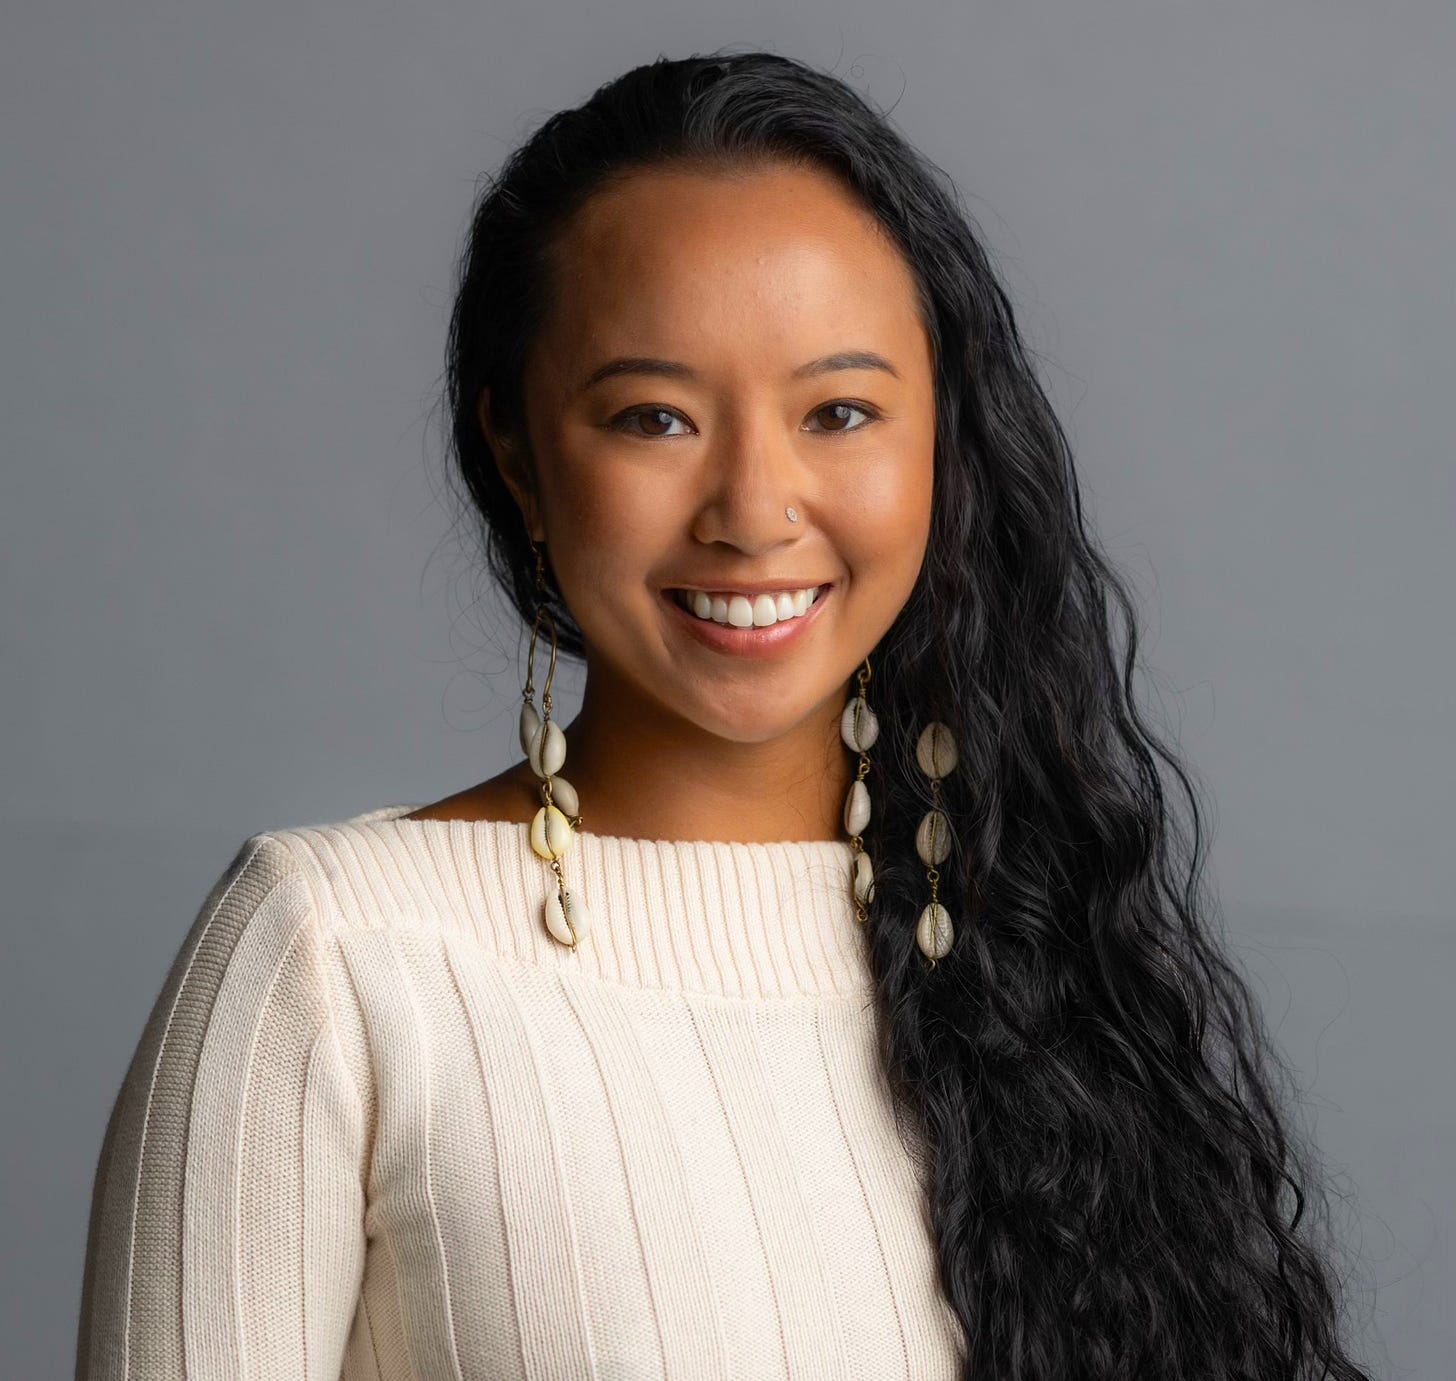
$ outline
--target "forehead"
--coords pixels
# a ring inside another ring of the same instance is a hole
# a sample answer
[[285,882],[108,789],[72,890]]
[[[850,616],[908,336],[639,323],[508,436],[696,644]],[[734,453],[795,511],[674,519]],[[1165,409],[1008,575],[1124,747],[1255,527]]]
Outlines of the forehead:
[[865,348],[908,349],[921,329],[913,275],[898,248],[854,195],[826,173],[775,163],[746,171],[655,169],[632,172],[591,197],[563,230],[550,252],[552,311],[544,333],[542,358],[572,371],[588,358],[621,349],[692,355],[705,364],[751,350],[760,362],[775,359],[781,350],[799,359],[843,344],[848,337]]

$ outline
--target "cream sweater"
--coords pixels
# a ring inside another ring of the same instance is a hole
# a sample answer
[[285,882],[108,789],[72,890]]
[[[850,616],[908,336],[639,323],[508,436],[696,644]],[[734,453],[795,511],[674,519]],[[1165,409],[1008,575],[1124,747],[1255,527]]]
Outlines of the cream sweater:
[[164,1381],[515,1378],[799,1378],[946,1381],[961,1374],[963,1337],[940,1291],[920,1183],[897,1133],[877,1059],[863,943],[850,900],[848,842],[656,841],[580,833],[562,865],[595,917],[576,953],[552,940],[540,916],[552,875],[517,822],[407,821],[408,805],[379,808],[337,823],[269,831],[249,837],[203,903],[153,1007],[107,1126],[95,1182],[78,1340],[77,1377]]

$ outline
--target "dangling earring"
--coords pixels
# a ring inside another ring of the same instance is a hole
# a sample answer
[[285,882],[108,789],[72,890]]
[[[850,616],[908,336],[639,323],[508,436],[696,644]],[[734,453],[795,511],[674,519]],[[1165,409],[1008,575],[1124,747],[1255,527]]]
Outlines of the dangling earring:
[[[550,690],[557,660],[557,637],[555,619],[548,609],[543,552],[533,538],[530,545],[536,557],[536,589],[539,601],[531,636],[519,728],[520,744],[540,782],[543,803],[532,821],[530,839],[532,850],[548,863],[555,876],[556,887],[544,902],[545,927],[556,940],[576,951],[578,942],[590,931],[591,917],[583,899],[565,884],[561,863],[581,823],[577,793],[567,780],[555,775],[564,763],[567,747],[563,731],[551,718],[552,703]],[[542,696],[542,713],[538,715],[534,703],[534,659],[537,636],[544,618],[551,634],[550,660]]]
[[[948,857],[950,846],[948,821],[939,807],[940,779],[952,771],[958,758],[953,736],[945,725],[935,720],[925,726],[916,745],[917,763],[931,780],[933,807],[923,818],[916,832],[916,850],[927,867],[932,899],[919,916],[916,928],[917,945],[930,961],[930,968],[951,949],[955,931],[948,912],[938,901],[938,870],[933,866]],[[878,721],[864,694],[871,672],[868,657],[857,674],[858,689],[845,704],[840,723],[841,738],[849,749],[858,753],[861,760],[845,801],[844,824],[854,851],[851,880],[857,920],[863,924],[875,893],[871,860],[863,847],[862,832],[871,819],[871,802],[864,780],[871,766],[867,751],[879,735]]]
[[845,802],[843,822],[854,854],[851,879],[857,921],[862,924],[867,920],[867,908],[874,898],[873,864],[864,849],[862,834],[871,817],[871,802],[864,780],[871,766],[867,751],[877,739],[879,729],[877,717],[868,705],[864,692],[871,675],[868,656],[857,673],[858,691],[846,702],[840,721],[841,738],[847,747],[860,755],[855,780],[851,783]]
[[917,925],[917,944],[931,958],[931,967],[950,950],[954,937],[954,928],[950,915],[938,900],[938,869],[934,866],[947,858],[952,847],[948,819],[940,807],[941,780],[956,767],[958,752],[953,735],[943,723],[932,721],[925,726],[917,742],[916,755],[918,765],[930,780],[933,806],[922,818],[916,834],[917,853],[926,864],[931,900],[921,913]]

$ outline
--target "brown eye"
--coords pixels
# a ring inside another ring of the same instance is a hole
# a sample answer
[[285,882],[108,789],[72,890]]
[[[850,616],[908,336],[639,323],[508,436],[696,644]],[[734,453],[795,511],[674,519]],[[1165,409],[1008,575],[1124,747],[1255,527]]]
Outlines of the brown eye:
[[[825,406],[817,410],[814,415],[821,418],[830,419],[829,424],[818,429],[828,432],[842,432],[858,430],[867,425],[876,416],[866,407],[844,401],[839,401]],[[850,426],[848,416],[858,412],[865,416],[867,420]]]
[[[673,421],[680,420],[680,415],[669,409],[658,407],[643,407],[630,410],[620,415],[609,424],[614,429],[633,435],[645,437],[663,437],[672,435],[670,431],[657,429],[670,427]],[[640,421],[643,426],[632,425]]]

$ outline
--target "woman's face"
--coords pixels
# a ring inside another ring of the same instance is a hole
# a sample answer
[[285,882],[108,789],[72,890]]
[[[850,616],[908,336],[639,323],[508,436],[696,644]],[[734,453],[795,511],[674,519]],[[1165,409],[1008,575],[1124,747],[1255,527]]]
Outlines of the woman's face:
[[[637,172],[586,202],[554,249],[553,314],[529,352],[524,377],[530,465],[521,469],[498,444],[493,448],[532,533],[545,544],[565,600],[585,636],[589,687],[602,677],[621,707],[679,716],[716,736],[745,743],[770,741],[845,699],[849,680],[906,603],[922,563],[931,515],[934,436],[932,361],[909,266],[853,197],[824,174],[778,165],[732,175],[675,169]],[[791,641],[753,656],[708,645],[696,638],[666,592],[679,586],[726,592],[749,582],[790,590],[830,583],[819,607]]]

